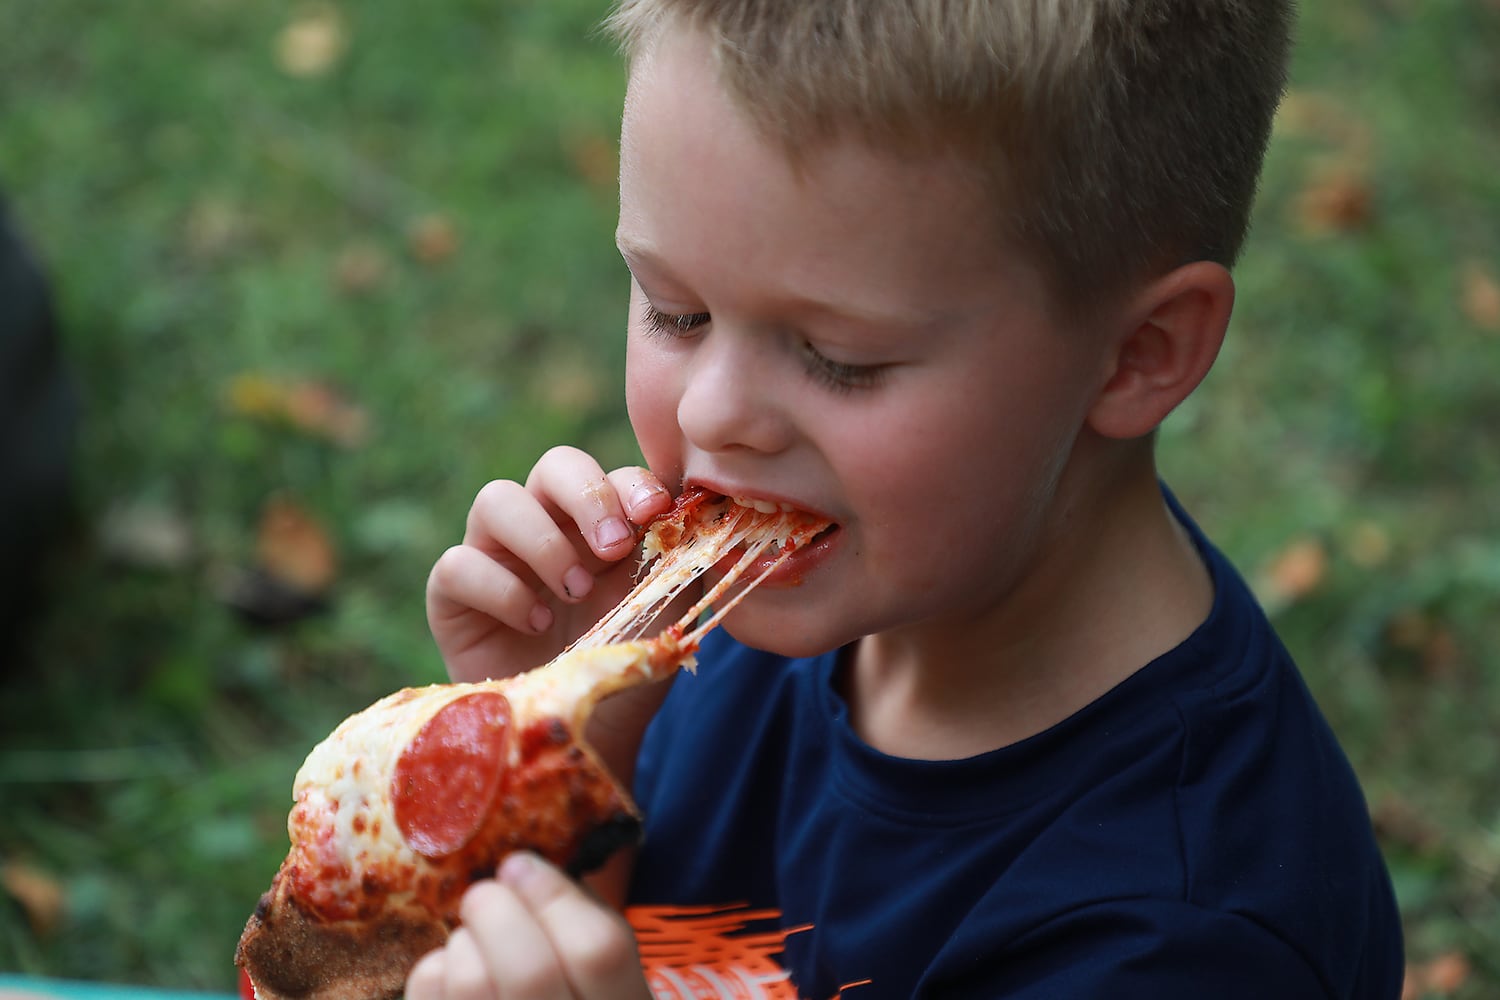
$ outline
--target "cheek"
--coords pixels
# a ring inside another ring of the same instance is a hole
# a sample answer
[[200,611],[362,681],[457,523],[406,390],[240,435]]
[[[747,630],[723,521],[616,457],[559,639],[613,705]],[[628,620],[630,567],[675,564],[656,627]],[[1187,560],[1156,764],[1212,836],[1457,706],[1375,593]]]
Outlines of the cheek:
[[625,392],[628,415],[636,438],[648,466],[660,474],[677,465],[677,441],[679,437],[676,415],[679,392],[674,366],[649,344],[633,334],[628,341],[625,377]]
[[926,549],[960,553],[972,547],[976,536],[989,537],[989,527],[1002,524],[1018,532],[1034,531],[1039,514],[1055,491],[1072,449],[1076,420],[1055,420],[1054,400],[1039,408],[1022,404],[1016,391],[1003,402],[957,393],[925,399],[926,405],[909,407],[897,419],[868,421],[829,450],[845,457],[848,488],[870,498],[867,513],[876,520],[881,537],[897,548],[912,546],[914,536],[924,541]]

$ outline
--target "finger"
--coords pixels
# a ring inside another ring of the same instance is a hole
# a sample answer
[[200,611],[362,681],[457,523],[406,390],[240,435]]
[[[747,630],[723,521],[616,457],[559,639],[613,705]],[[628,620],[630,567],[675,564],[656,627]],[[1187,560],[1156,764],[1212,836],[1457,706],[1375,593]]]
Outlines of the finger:
[[494,481],[482,488],[470,509],[464,542],[497,558],[514,560],[533,572],[541,583],[564,601],[577,601],[586,596],[593,586],[593,576],[582,564],[581,555],[559,525],[531,492],[520,484],[510,481]]
[[466,927],[460,927],[451,934],[445,947],[444,976],[444,1000],[493,1000],[505,996],[491,979],[490,970],[472,933]]
[[576,448],[561,446],[549,450],[532,470],[526,484],[528,490],[559,509],[576,524],[593,552],[602,559],[613,563],[633,551],[635,538],[619,495],[599,464],[588,454]]
[[422,957],[409,973],[404,994],[406,1000],[441,1000],[446,980],[446,949],[439,948]]
[[557,944],[557,955],[575,995],[604,1000],[637,1000],[648,995],[633,935],[621,917],[587,894],[581,887],[534,854],[519,851],[507,857],[500,867],[499,884],[509,888],[528,909],[547,936]]
[[513,572],[473,546],[459,545],[450,548],[439,557],[429,574],[427,590],[427,605],[430,624],[449,622],[473,610],[516,630],[536,634],[544,632],[552,622],[552,613],[532,589]]
[[504,1000],[569,1000],[574,997],[556,952],[556,946],[512,889],[493,880],[484,880],[469,887],[462,900],[460,909],[462,922],[476,940],[491,977]]
[[623,499],[625,510],[630,520],[642,526],[671,507],[672,501],[671,493],[650,470],[637,466],[628,466],[609,472],[607,478],[617,495]]

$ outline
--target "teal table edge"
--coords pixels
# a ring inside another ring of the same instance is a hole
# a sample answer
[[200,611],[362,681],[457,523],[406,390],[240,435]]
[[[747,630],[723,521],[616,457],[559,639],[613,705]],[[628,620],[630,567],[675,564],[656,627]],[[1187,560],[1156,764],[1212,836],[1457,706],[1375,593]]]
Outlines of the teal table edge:
[[78,980],[58,979],[4,973],[0,973],[0,1000],[6,1000],[5,993],[25,994],[34,997],[57,998],[61,1000],[237,1000],[234,994],[177,990],[136,985],[126,985]]

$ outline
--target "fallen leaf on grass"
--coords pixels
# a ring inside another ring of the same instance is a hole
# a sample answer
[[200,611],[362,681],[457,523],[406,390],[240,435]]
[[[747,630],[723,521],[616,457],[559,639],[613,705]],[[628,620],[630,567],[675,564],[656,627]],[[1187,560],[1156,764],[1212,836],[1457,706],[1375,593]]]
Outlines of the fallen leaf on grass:
[[278,493],[266,501],[257,526],[255,566],[219,570],[213,582],[218,599],[253,624],[265,626],[285,625],[327,610],[327,596],[338,575],[338,549],[321,522],[290,496]]
[[285,401],[285,413],[293,425],[315,436],[321,436],[347,447],[355,447],[367,439],[369,423],[367,411],[349,402],[339,393],[324,383],[313,381],[290,384]]
[[1419,1000],[1424,997],[1446,997],[1454,995],[1467,984],[1472,975],[1472,965],[1466,955],[1457,951],[1448,951],[1424,963],[1413,964],[1408,967],[1401,996],[1403,1000]]
[[46,938],[55,930],[65,911],[65,891],[59,881],[49,874],[22,862],[6,862],[0,869],[0,886],[20,905],[37,936]]
[[1312,538],[1299,538],[1288,543],[1270,559],[1259,575],[1261,597],[1269,605],[1278,607],[1293,603],[1311,594],[1321,586],[1327,574],[1328,564],[1327,550],[1320,540]]
[[264,506],[258,527],[256,555],[258,566],[273,577],[309,594],[317,595],[327,591],[337,577],[338,559],[335,547],[326,529],[312,514],[290,497],[278,495],[270,498]]
[[1444,840],[1442,830],[1430,820],[1425,812],[1406,798],[1394,792],[1388,792],[1375,801],[1371,809],[1372,824],[1382,842],[1399,845],[1420,855],[1429,856],[1441,851]]
[[1463,658],[1463,649],[1452,629],[1432,614],[1417,608],[1402,608],[1393,613],[1385,623],[1384,634],[1385,640],[1392,648],[1415,656],[1423,673],[1432,680],[1443,681],[1455,679]]
[[1462,307],[1467,318],[1481,329],[1492,332],[1500,332],[1500,283],[1490,271],[1477,261],[1471,261],[1465,266],[1462,277]]
[[1303,231],[1311,235],[1330,235],[1356,231],[1368,225],[1373,216],[1373,191],[1365,170],[1358,165],[1341,162],[1319,168],[1309,178],[1296,200],[1295,213]]
[[312,77],[326,74],[338,61],[347,47],[347,33],[344,20],[338,9],[330,4],[314,4],[302,8],[281,30],[276,40],[276,56],[278,65],[286,74],[297,77]]
[[340,292],[352,295],[365,294],[375,290],[385,283],[389,272],[389,261],[380,248],[369,243],[355,243],[342,250],[335,259],[333,274],[334,284]]
[[452,223],[445,215],[430,213],[414,220],[408,228],[408,242],[412,252],[419,261],[428,264],[441,263],[454,255],[458,248],[458,235]]
[[235,414],[263,421],[285,423],[307,434],[349,448],[361,446],[369,437],[370,421],[367,411],[324,382],[312,379],[280,378],[254,372],[239,374],[229,381],[226,393],[228,408]]

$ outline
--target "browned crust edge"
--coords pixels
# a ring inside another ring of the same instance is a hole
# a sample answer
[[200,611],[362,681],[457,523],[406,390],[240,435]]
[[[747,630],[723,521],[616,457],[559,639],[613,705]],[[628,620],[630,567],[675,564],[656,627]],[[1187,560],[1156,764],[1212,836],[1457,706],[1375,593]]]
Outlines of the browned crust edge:
[[389,909],[374,920],[330,922],[308,913],[282,890],[284,882],[280,877],[263,897],[247,924],[236,949],[235,962],[247,971],[259,1000],[395,1000],[403,995],[406,976],[419,958],[447,941],[448,927],[424,913]]

